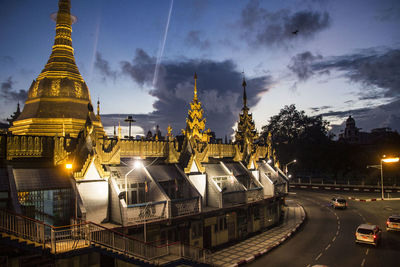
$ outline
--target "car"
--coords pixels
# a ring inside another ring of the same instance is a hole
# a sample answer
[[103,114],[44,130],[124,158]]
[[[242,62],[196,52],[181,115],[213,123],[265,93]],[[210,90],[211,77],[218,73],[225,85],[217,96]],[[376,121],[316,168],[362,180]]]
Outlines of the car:
[[394,230],[400,231],[400,215],[390,215],[386,222],[386,229],[387,231]]
[[355,234],[355,242],[358,243],[362,243],[371,244],[377,247],[379,243],[381,238],[381,234],[382,230],[376,225],[368,224],[362,224],[357,227]]
[[337,208],[346,209],[348,206],[347,201],[342,197],[333,197],[331,200],[331,206],[335,208],[336,210]]

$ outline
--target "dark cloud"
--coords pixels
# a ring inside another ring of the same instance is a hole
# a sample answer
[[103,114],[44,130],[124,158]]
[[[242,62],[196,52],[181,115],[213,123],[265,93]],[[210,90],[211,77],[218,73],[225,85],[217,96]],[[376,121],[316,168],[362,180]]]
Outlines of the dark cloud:
[[331,106],[321,106],[319,107],[311,107],[310,110],[312,110],[314,112],[319,112],[333,107]]
[[98,52],[96,52],[96,59],[94,65],[96,69],[100,71],[100,73],[103,77],[104,81],[107,78],[112,78],[114,81],[116,78],[116,71],[111,70],[111,69],[110,65],[108,61],[102,58],[102,55]]
[[27,97],[27,91],[22,89],[16,90],[12,89],[15,83],[12,79],[12,76],[9,76],[6,80],[1,83],[0,90],[0,96],[5,100],[15,101],[19,101],[24,102]]
[[400,116],[398,115],[398,111],[400,108],[400,100],[397,99],[392,102],[375,107],[366,108],[352,109],[341,111],[333,111],[320,114],[325,117],[335,117],[341,119],[343,119],[343,123],[336,125],[332,125],[334,133],[338,133],[342,130],[344,130],[345,125],[345,121],[350,114],[355,120],[357,127],[363,129],[363,131],[369,131],[376,128],[381,128],[388,127],[395,130],[400,131]]
[[[360,92],[360,99],[375,99],[381,97],[396,97],[400,95],[400,49],[387,49],[384,51],[379,51],[372,49],[367,49],[358,53],[346,55],[327,58],[325,59],[313,57],[310,52],[301,53],[292,58],[292,64],[287,67],[297,76],[299,80],[304,80],[316,73],[328,73],[333,70],[340,71],[351,81],[359,83],[363,85],[363,91]],[[310,55],[305,57],[305,60],[301,61],[301,59],[305,54]]]
[[317,60],[321,60],[323,56],[319,55],[313,55],[311,52],[308,51],[301,53],[291,58],[291,62],[288,66],[288,67],[297,77],[300,81],[302,81],[306,80],[314,74],[314,70],[312,68],[312,63]]
[[204,39],[202,40],[200,36],[202,36],[201,35],[200,31],[189,31],[185,39],[185,41],[187,45],[199,48],[202,50],[208,49],[210,46],[210,42],[208,39]]
[[132,62],[122,61],[121,64],[122,72],[127,75],[131,77],[133,80],[141,85],[153,79],[154,72],[156,59],[155,57],[150,57],[144,50],[140,49],[136,49],[135,57]]
[[[296,39],[308,39],[314,37],[315,34],[329,27],[331,23],[331,19],[329,13],[316,11],[306,10],[300,11],[293,13],[288,9],[282,9],[275,12],[271,12],[261,7],[258,0],[251,0],[242,11],[240,22],[243,28],[243,33],[247,41],[253,45],[287,45],[292,41]],[[298,30],[298,34],[294,34],[291,32]]]
[[[137,50],[134,58],[132,62],[122,62],[122,69],[123,73],[130,76],[135,82],[153,87],[153,89],[149,92],[156,100],[153,105],[155,111],[149,114],[151,119],[163,129],[165,129],[169,123],[174,129],[175,134],[185,127],[185,121],[190,102],[193,97],[194,82],[193,77],[194,73],[197,72],[198,78],[197,83],[199,96],[205,111],[205,116],[207,120],[206,127],[216,132],[217,136],[222,136],[233,133],[232,127],[238,119],[239,112],[242,106],[242,74],[237,69],[236,65],[230,60],[219,62],[205,59],[199,60],[165,61],[160,67],[159,76],[156,84],[152,85],[156,59],[150,56],[142,50]],[[247,79],[247,88],[248,104],[251,107],[257,104],[262,94],[269,90],[272,80],[270,75]],[[140,121],[136,122],[140,125]]]

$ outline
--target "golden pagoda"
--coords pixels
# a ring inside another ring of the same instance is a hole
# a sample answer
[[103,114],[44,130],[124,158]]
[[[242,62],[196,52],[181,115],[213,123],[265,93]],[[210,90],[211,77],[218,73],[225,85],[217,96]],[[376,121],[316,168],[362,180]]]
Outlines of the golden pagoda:
[[201,103],[198,99],[197,94],[197,75],[195,72],[194,79],[194,96],[192,101],[190,104],[190,109],[188,112],[188,116],[186,120],[186,130],[182,130],[182,132],[188,140],[192,139],[197,140],[201,142],[209,142],[210,136],[209,134],[210,130],[205,130],[205,124],[206,120],[203,116],[203,111]]
[[104,131],[99,117],[94,114],[89,92],[88,88],[79,71],[74,58],[74,52],[71,35],[72,31],[72,24],[77,20],[70,12],[71,5],[69,0],[59,0],[59,7],[56,18],[56,33],[51,55],[47,63],[37,79],[33,81],[29,89],[28,96],[21,114],[10,129],[13,134],[20,135],[28,135],[59,136],[65,134],[73,137],[77,137],[79,132],[83,129],[86,121],[90,120],[93,124],[96,133],[103,135]]
[[249,113],[249,109],[247,106],[247,102],[246,87],[247,85],[245,80],[243,77],[243,84],[242,82],[243,90],[243,106],[242,111],[239,116],[238,128],[235,134],[235,142],[238,143],[242,143],[240,144],[251,146],[253,143],[257,138],[257,133],[256,131],[254,122],[252,118],[252,115],[253,114]]

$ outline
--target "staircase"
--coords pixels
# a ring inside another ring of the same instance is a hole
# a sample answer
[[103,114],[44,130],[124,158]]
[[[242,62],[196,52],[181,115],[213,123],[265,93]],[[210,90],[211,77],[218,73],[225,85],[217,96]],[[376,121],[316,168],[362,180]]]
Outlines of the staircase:
[[141,266],[169,265],[173,262],[182,259],[187,259],[197,264],[208,266],[212,264],[211,257],[211,253],[207,250],[186,245],[178,242],[162,245],[156,245],[144,242],[125,235],[116,231],[91,222],[84,222],[72,225],[57,227],[52,226],[40,221],[36,220],[4,210],[0,210],[0,229],[1,241],[10,245],[58,256],[67,255],[71,255],[86,249],[95,250],[101,253]]

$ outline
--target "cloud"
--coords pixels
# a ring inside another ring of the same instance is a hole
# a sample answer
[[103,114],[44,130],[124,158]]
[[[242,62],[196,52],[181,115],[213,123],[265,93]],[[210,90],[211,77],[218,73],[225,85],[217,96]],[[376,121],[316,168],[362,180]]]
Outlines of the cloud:
[[[237,66],[230,60],[220,61],[216,61],[204,59],[176,60],[165,61],[160,67],[160,74],[156,84],[153,87],[153,72],[155,67],[156,59],[148,55],[145,51],[138,49],[134,58],[130,63],[126,61],[121,63],[122,71],[125,75],[129,75],[134,81],[142,85],[152,87],[149,92],[156,100],[153,105],[155,111],[148,115],[145,122],[141,122],[137,119],[139,125],[142,123],[147,123],[141,128],[148,129],[149,121],[153,121],[153,126],[158,123],[162,129],[166,129],[169,123],[173,127],[175,135],[185,127],[185,121],[189,107],[189,103],[193,97],[194,82],[193,76],[196,71],[198,76],[197,84],[199,97],[205,111],[205,116],[207,120],[206,127],[216,132],[217,136],[224,136],[233,133],[232,127],[238,119],[239,113],[242,106],[242,76],[241,72],[237,70]],[[272,84],[272,77],[265,75],[247,79],[247,94],[249,107],[255,106],[260,99],[262,94],[268,91]]]
[[117,73],[116,72],[116,71],[111,70],[111,69],[110,65],[108,61],[102,58],[102,55],[98,52],[96,52],[96,58],[94,64],[95,68],[101,72],[99,73],[103,76],[103,80],[105,80],[107,78],[111,78],[115,81]]
[[209,48],[210,46],[210,41],[207,39],[202,40],[200,37],[201,34],[200,31],[189,31],[185,39],[186,44],[190,46],[196,47],[202,50],[205,50]]
[[333,107],[331,106],[321,106],[319,107],[311,107],[310,110],[312,110],[314,112],[319,112]]
[[[240,23],[243,29],[243,34],[248,42],[253,45],[260,46],[283,45],[287,46],[292,41],[300,38],[303,39],[308,39],[313,37],[319,32],[329,27],[331,23],[331,18],[329,13],[316,11],[306,10],[300,11],[293,13],[288,9],[281,9],[275,12],[271,12],[261,7],[258,0],[251,0],[242,11],[240,21]],[[298,34],[293,34],[292,32],[298,30]]]
[[1,83],[0,90],[0,96],[4,98],[4,100],[17,101],[19,101],[24,102],[27,97],[27,91],[22,89],[20,89],[16,91],[13,88],[13,87],[15,83],[12,79],[12,76],[9,76],[6,80]]
[[321,60],[323,56],[319,55],[313,55],[311,52],[307,51],[306,52],[300,53],[291,58],[291,63],[287,66],[297,77],[300,81],[304,81],[311,77],[314,73],[314,71],[312,68],[312,63],[317,60]]
[[144,50],[140,49],[136,49],[135,57],[132,62],[122,61],[121,64],[122,73],[130,76],[133,80],[141,85],[153,79],[153,75],[155,67],[156,59],[155,57],[150,57]]
[[329,73],[334,70],[342,72],[346,78],[353,82],[360,83],[363,87],[363,91],[360,92],[360,99],[375,99],[381,97],[396,97],[400,95],[400,49],[387,49],[380,51],[373,49],[366,49],[357,53],[327,58],[313,56],[310,52],[305,52],[297,55],[292,58],[291,63],[288,67],[297,77],[301,81],[308,79],[314,74]]
[[325,117],[335,117],[344,121],[340,124],[332,125],[336,134],[345,128],[345,121],[350,114],[354,118],[356,122],[356,126],[364,131],[371,131],[371,129],[388,127],[395,130],[400,131],[400,116],[398,115],[398,111],[400,108],[400,100],[397,99],[389,103],[381,105],[376,107],[366,108],[352,109],[340,111],[333,111],[320,114]]

